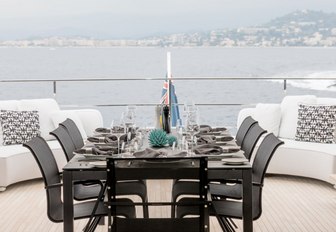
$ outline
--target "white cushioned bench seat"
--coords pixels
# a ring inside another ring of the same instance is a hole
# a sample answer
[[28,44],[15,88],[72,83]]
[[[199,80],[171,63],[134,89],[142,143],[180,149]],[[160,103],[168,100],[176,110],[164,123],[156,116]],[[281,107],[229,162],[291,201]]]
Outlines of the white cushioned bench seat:
[[[3,191],[10,184],[22,181],[42,177],[38,166],[33,156],[28,149],[20,145],[9,145],[7,146],[0,146],[0,171],[1,169],[0,185]],[[48,141],[48,144],[52,150],[60,170],[61,171],[62,167],[66,164],[66,160],[60,144],[55,140],[51,141]]]
[[286,143],[278,148],[271,161],[269,167],[267,171],[268,173],[281,174],[294,175],[308,177],[317,179],[332,183],[330,176],[332,173],[336,173],[336,144],[326,144],[310,142],[303,142],[297,141],[290,139],[286,139],[282,138],[280,139]]
[[[103,119],[101,114],[98,110],[92,109],[61,110],[57,102],[53,99],[25,99],[21,100],[14,100],[0,101],[0,110],[29,111],[33,110],[38,111],[39,119],[40,133],[43,138],[46,139],[57,161],[60,171],[66,163],[66,160],[60,145],[56,139],[48,133],[59,127],[58,124],[68,118],[72,119],[78,127],[84,139],[88,136],[92,136],[95,128],[103,126]],[[38,166],[32,155],[27,148],[24,148],[21,144],[9,145],[3,145],[3,135],[2,126],[0,126],[0,191],[4,191],[8,185],[21,181],[37,178],[41,176]]]
[[241,110],[238,115],[237,126],[239,127],[241,123],[247,116],[251,116],[258,121],[260,125],[270,133],[273,133],[286,143],[279,147],[275,153],[271,161],[267,173],[294,175],[313,178],[332,183],[331,175],[336,173],[336,143],[329,144],[314,142],[304,142],[295,140],[296,130],[298,119],[298,114],[299,104],[318,105],[336,105],[336,98],[320,98],[313,95],[304,95],[300,96],[286,96],[280,104],[259,104],[254,108],[246,108]]

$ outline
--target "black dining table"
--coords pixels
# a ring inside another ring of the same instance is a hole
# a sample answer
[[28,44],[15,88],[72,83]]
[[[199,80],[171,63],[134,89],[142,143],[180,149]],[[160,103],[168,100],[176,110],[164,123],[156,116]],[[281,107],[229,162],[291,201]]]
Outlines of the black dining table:
[[[74,181],[91,179],[106,180],[107,173],[106,171],[106,167],[102,166],[94,166],[85,160],[83,156],[77,154],[63,167],[63,180],[64,222],[64,232],[74,232],[74,199],[73,201],[74,193]],[[242,179],[243,201],[243,229],[245,232],[249,232],[253,231],[252,204],[252,167],[250,163],[246,163],[242,165],[231,165],[225,164],[219,159],[215,159],[209,158],[208,163],[208,177],[209,181],[223,179]],[[237,152],[234,154],[241,155],[243,158],[243,152]]]

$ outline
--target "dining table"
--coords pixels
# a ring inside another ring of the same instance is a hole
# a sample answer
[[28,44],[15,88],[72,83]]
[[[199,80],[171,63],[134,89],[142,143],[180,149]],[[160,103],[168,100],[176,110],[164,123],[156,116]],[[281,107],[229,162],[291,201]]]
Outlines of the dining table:
[[[81,154],[76,154],[63,168],[63,201],[64,205],[63,209],[64,217],[63,227],[65,232],[74,232],[74,182],[77,181],[92,179],[101,180],[106,180],[107,176],[106,166],[102,165],[94,165],[89,161],[92,159],[86,159],[85,155]],[[249,161],[242,164],[235,164],[223,162],[222,158],[230,156],[230,152],[226,152],[224,156],[208,156],[208,180],[211,181],[213,180],[238,179],[242,180],[243,214],[243,232],[253,232],[252,202],[252,166]],[[238,151],[234,151],[234,156],[244,158],[244,152],[240,150]],[[234,141],[227,143],[233,145]],[[195,153],[194,156],[198,156]],[[141,172],[140,168],[139,172]]]

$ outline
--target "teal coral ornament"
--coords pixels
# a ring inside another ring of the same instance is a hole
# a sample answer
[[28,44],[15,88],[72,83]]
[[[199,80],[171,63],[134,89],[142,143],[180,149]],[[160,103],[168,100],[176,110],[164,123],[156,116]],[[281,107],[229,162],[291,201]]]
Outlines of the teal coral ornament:
[[155,129],[151,131],[149,135],[149,142],[152,147],[161,147],[165,146],[168,142],[167,135],[165,131],[161,129]]
[[171,135],[167,135],[168,144],[171,146],[173,146],[174,141],[175,142],[175,146],[176,146],[178,142],[177,143],[177,138],[175,136]]

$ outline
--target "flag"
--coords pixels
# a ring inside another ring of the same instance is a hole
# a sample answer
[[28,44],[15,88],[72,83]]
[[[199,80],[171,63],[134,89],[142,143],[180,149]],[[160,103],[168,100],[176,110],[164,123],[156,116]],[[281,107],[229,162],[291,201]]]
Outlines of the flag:
[[167,78],[166,79],[163,85],[162,93],[161,97],[160,104],[164,104],[169,105],[169,90],[171,93],[171,110],[170,108],[171,124],[172,126],[176,126],[176,123],[178,119],[180,119],[179,109],[177,97],[175,91],[174,83],[170,82],[170,86],[169,87],[169,82]]

